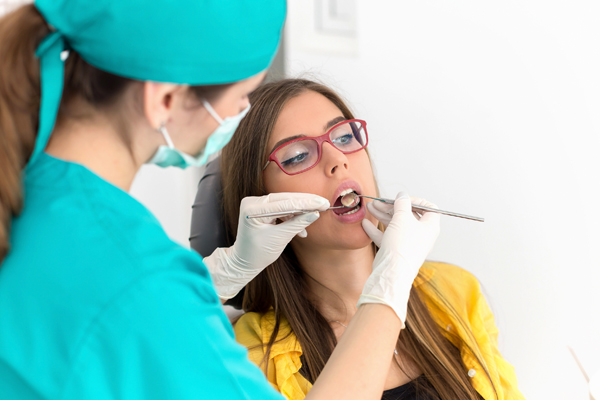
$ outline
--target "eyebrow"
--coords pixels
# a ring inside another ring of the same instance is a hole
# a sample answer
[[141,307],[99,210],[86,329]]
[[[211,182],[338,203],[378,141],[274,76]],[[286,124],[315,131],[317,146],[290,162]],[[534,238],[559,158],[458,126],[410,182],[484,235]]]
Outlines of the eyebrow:
[[[299,134],[293,136],[287,137],[283,139],[282,139],[275,144],[269,154],[271,154],[281,145],[287,142],[298,138],[307,137],[307,135],[303,134]],[[347,119],[341,116],[333,119],[326,123],[323,130],[326,131],[330,128],[338,123],[346,120]]]
[[305,137],[307,136],[303,134],[298,134],[298,135],[287,137],[277,142],[273,147],[269,154],[271,154],[281,145],[287,142],[298,138]]
[[325,125],[324,129],[325,131],[337,124],[337,123],[345,121],[346,119],[345,117],[339,116],[341,117],[337,117],[331,120]]

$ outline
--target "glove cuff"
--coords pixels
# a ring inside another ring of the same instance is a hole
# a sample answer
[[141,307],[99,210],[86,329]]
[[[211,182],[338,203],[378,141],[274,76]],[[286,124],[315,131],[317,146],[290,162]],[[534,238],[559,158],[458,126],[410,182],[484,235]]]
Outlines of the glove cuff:
[[364,304],[374,303],[379,304],[383,304],[388,306],[393,309],[393,310],[401,321],[401,329],[405,329],[405,321],[407,312],[406,307],[400,307],[395,306],[388,302],[384,299],[376,296],[365,294],[361,294],[357,304],[357,308]]
[[242,288],[254,278],[260,271],[250,271],[239,269],[231,259],[235,257],[231,253],[231,248],[218,248],[209,256],[204,258],[204,262],[211,276],[218,297],[222,300],[228,300],[236,296]]

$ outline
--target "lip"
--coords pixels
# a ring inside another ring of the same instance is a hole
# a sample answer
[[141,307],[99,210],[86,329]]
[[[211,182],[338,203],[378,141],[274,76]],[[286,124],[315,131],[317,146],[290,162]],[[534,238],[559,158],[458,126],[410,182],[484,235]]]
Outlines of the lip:
[[[361,201],[359,210],[353,214],[347,215],[339,215],[332,212],[332,213],[337,220],[343,223],[351,223],[355,222],[360,221],[365,218],[366,214],[365,202]],[[350,180],[346,180],[341,183],[336,190],[330,204],[334,204],[339,196],[344,190],[348,189],[352,189],[358,194],[363,194],[360,185],[356,181]]]

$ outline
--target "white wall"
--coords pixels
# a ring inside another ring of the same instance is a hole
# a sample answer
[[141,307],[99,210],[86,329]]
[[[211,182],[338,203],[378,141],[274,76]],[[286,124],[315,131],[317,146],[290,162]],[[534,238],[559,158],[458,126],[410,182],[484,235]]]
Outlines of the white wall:
[[24,4],[29,3],[32,1],[30,0],[0,0],[0,17],[18,7]]
[[[370,147],[383,193],[390,196],[403,187],[413,196],[425,197],[444,209],[485,217],[485,224],[443,216],[442,233],[430,258],[455,263],[474,273],[482,282],[500,328],[500,349],[516,369],[521,389],[528,399],[589,399],[584,379],[565,346],[572,345],[589,373],[600,370],[600,262],[598,258],[600,215],[600,5],[592,0],[537,1],[533,0],[492,2],[470,1],[356,1],[356,39],[341,36],[339,47],[311,46],[311,7],[323,3],[352,8],[353,0],[321,1],[290,0],[286,34],[286,68],[291,76],[308,73],[337,88],[351,102],[358,116],[367,120],[371,141]],[[348,40],[355,40],[356,48],[348,50]]]
[[202,170],[191,167],[184,170],[174,167],[163,168],[153,165],[144,165],[137,175],[130,190],[130,194],[147,207],[157,218],[167,233],[171,238],[189,249],[189,238],[192,209],[191,207],[195,198],[198,184]]

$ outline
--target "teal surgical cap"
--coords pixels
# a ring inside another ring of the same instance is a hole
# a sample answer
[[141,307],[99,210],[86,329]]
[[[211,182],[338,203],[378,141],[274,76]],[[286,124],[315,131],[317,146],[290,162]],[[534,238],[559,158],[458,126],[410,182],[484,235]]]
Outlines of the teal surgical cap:
[[35,5],[53,30],[39,45],[36,54],[40,59],[41,71],[41,99],[38,135],[31,160],[44,150],[54,125],[63,89],[65,50],[74,50],[87,62],[98,69],[131,79],[194,85],[209,85],[236,82],[250,77],[268,68],[277,50],[286,11],[286,0],[56,0],[36,0]]

